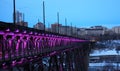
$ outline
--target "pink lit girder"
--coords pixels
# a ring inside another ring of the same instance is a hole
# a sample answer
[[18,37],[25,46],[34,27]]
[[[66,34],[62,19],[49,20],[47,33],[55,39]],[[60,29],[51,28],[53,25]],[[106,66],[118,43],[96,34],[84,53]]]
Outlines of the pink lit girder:
[[[6,59],[8,55],[8,50],[9,48],[10,53],[16,55],[14,56],[24,55],[28,54],[29,55],[39,52],[42,52],[40,51],[49,47],[51,49],[55,47],[62,46],[73,45],[71,44],[77,43],[84,42],[87,40],[82,40],[70,37],[58,35],[52,34],[47,34],[35,32],[35,33],[31,31],[32,32],[27,33],[27,31],[20,32],[20,31],[21,30],[17,29],[13,32],[9,29],[4,30],[6,31],[0,31],[0,35],[2,35],[4,40],[3,42],[4,42],[3,48],[6,48],[7,50],[5,50],[5,53],[6,57],[5,55]],[[8,35],[11,36],[9,39],[7,37]],[[0,48],[1,50],[1,45]]]

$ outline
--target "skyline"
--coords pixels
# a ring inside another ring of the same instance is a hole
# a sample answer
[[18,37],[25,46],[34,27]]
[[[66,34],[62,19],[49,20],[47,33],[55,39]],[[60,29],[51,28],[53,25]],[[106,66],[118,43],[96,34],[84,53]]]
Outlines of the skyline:
[[[48,0],[44,0],[45,1],[46,19],[46,26],[50,25],[48,24],[52,24],[56,22],[57,22],[57,12],[59,12],[60,16],[60,21],[59,19],[60,24],[65,25],[65,18],[67,18],[68,25],[70,26],[72,21],[73,26],[82,27],[86,27],[95,26],[99,25],[108,27],[109,28],[113,27],[114,26],[119,26],[120,22],[120,8],[119,10],[120,4],[119,6],[120,1],[118,0],[112,1],[114,0],[90,0],[92,1],[86,0],[82,1],[82,0],[63,0],[54,0],[50,1]],[[38,21],[39,18],[39,21],[43,22],[42,18],[42,6],[43,0],[29,1],[27,0],[26,1],[22,0],[17,0],[16,3],[16,10],[17,10],[25,14],[25,21],[27,21],[29,25],[29,27],[33,27]],[[11,19],[13,19],[12,14],[13,16],[13,0],[9,0],[9,1],[6,0],[2,0],[0,3],[0,21],[10,22],[14,21]]]

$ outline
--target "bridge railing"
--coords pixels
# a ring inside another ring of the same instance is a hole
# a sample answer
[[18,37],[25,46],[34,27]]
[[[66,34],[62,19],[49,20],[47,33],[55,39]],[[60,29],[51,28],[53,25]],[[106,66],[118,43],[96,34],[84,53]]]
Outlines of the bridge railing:
[[13,60],[26,57],[35,56],[40,54],[43,53],[44,50],[47,49],[45,53],[46,53],[48,49],[49,51],[55,49],[55,47],[60,47],[73,45],[81,42],[85,42],[87,40],[84,40],[77,38],[63,35],[52,33],[47,32],[34,29],[18,26],[6,23],[1,23],[0,26],[0,62],[3,61],[1,62]]

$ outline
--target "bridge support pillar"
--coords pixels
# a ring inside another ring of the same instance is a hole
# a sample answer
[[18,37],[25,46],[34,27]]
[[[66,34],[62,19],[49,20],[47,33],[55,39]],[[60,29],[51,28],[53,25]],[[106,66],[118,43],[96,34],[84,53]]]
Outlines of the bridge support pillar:
[[83,48],[80,47],[78,48],[73,49],[66,51],[59,53],[61,54],[50,56],[49,65],[48,71],[88,71],[88,65],[89,61],[88,63],[89,59],[90,45],[83,45]]
[[48,71],[59,71],[58,60],[58,59],[57,55],[53,55],[55,56],[51,56],[49,62],[49,64]]
[[79,48],[73,49],[73,53],[72,53],[74,57],[73,58],[74,63],[73,61],[74,65],[74,71],[88,71],[88,65],[89,61],[88,63],[89,59],[89,49],[90,51],[89,46],[84,47],[86,46],[82,47],[84,48]]

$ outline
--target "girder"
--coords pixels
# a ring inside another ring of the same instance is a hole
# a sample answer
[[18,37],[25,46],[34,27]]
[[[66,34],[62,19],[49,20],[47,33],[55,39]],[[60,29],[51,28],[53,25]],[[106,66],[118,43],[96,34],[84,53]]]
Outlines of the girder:
[[[10,67],[13,67],[17,65],[26,64],[28,62],[33,62],[38,60],[42,58],[43,57],[50,56],[54,56],[53,60],[52,58],[53,61],[57,59],[55,55],[61,53],[63,51],[69,51],[71,49],[75,49],[76,46],[82,46],[84,44],[90,44],[91,42],[87,40],[82,39],[74,37],[63,35],[55,33],[47,32],[30,28],[20,26],[11,24],[9,23],[0,22],[0,63],[1,67],[6,68],[7,68],[6,65],[13,65]],[[69,67],[71,66],[69,66],[68,65],[69,69],[73,69]],[[71,63],[67,63],[69,64],[71,65]],[[71,56],[67,57],[70,58],[70,57]],[[56,70],[58,68],[57,66]],[[72,60],[67,60],[70,61]],[[62,68],[62,65],[61,66]]]

